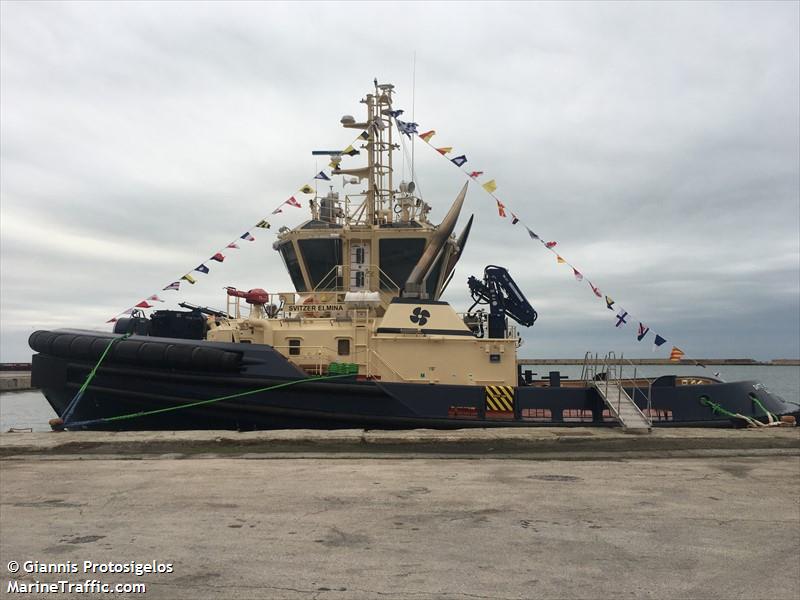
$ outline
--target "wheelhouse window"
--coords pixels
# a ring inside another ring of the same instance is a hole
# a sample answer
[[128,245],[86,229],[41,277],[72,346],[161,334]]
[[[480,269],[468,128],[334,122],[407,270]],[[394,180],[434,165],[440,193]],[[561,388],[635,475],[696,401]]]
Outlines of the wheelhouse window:
[[[402,238],[398,239],[380,239],[380,268],[393,284],[402,287],[422,254],[426,243],[424,238]],[[381,289],[387,290],[392,288],[392,284],[381,277]]]
[[337,352],[339,356],[350,356],[350,338],[339,338],[337,341]]
[[288,341],[289,351],[289,355],[293,355],[295,356],[300,354],[301,339],[289,339]]
[[342,264],[341,239],[302,239],[297,241],[304,260],[306,268],[313,287],[323,284],[328,287],[335,283],[335,273],[331,274],[336,266]]
[[291,241],[287,241],[279,246],[278,249],[283,259],[295,289],[300,292],[307,290],[297,254]]

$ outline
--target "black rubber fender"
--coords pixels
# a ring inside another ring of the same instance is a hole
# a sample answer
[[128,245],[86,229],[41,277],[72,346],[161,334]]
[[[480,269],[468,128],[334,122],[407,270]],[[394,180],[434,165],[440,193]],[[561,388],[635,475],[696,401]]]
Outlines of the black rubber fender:
[[147,365],[157,367],[165,362],[165,355],[168,344],[149,342],[143,342],[138,352],[140,360]]
[[94,356],[93,354],[92,345],[93,339],[87,336],[75,336],[70,345],[70,353],[83,359],[90,359]]
[[131,340],[125,340],[118,342],[111,348],[107,361],[110,357],[111,362],[140,363],[139,352],[142,345],[142,342]]
[[71,356],[71,352],[70,348],[74,338],[74,336],[66,334],[62,334],[54,337],[50,342],[50,349],[52,354],[59,356]]
[[[207,371],[240,371],[242,358],[241,353],[214,348],[202,347],[203,342],[189,343],[174,343],[155,341],[144,339],[124,339],[114,344],[109,351],[105,361],[109,363],[121,363],[139,365],[150,368]],[[97,361],[113,338],[83,334],[36,331],[29,338],[29,345],[33,350],[42,354],[82,361]]]
[[28,341],[30,347],[38,352],[45,353],[49,353],[49,344],[54,336],[54,334],[48,331],[43,331],[39,330],[31,334]]
[[165,362],[174,366],[174,368],[182,370],[187,370],[191,369],[192,363],[192,352],[194,348],[189,345],[173,345],[168,346],[165,351]]

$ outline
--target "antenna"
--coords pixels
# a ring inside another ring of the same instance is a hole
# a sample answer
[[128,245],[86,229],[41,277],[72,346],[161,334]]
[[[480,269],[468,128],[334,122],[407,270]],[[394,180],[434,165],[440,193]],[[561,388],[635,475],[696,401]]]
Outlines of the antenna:
[[[412,110],[411,121],[415,123],[415,84],[416,62],[416,49],[413,54],[412,73]],[[415,173],[415,164],[414,160],[415,154],[415,139],[412,134],[411,139],[412,150],[411,155],[411,178],[413,182],[416,178]]]

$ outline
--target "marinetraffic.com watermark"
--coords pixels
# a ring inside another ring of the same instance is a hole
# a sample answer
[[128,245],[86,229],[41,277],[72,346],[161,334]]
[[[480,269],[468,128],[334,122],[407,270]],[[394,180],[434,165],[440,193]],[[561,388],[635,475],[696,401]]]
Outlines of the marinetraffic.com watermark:
[[[21,577],[17,579],[10,579],[5,587],[5,593],[46,594],[50,593],[91,594],[119,593],[134,594],[144,594],[147,590],[146,583],[140,582],[107,583],[95,577],[99,575],[130,575],[134,577],[153,575],[170,574],[174,572],[173,564],[159,561],[141,562],[134,561],[118,562],[70,561],[51,563],[34,560],[19,561],[11,560],[6,566],[9,577]],[[48,581],[42,581],[35,576],[42,575],[73,575],[75,578],[53,578]]]

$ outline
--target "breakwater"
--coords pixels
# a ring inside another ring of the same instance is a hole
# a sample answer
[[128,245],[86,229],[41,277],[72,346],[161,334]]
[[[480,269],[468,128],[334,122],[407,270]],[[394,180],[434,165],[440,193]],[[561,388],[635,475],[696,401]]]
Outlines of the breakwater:
[[31,385],[31,372],[29,371],[0,371],[0,391],[20,391],[33,389]]
[[[729,359],[709,358],[685,359],[678,361],[671,361],[667,359],[626,359],[627,363],[635,365],[677,365],[694,366],[698,363],[705,365],[756,366],[800,366],[800,359],[774,359],[770,361],[760,361],[749,358],[735,358]],[[583,365],[586,360],[582,358],[521,358],[516,361],[522,365],[538,365],[542,364],[561,365]]]
[[33,389],[31,385],[31,363],[0,363],[0,392],[5,391],[21,391]]

